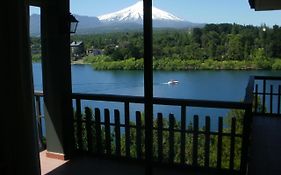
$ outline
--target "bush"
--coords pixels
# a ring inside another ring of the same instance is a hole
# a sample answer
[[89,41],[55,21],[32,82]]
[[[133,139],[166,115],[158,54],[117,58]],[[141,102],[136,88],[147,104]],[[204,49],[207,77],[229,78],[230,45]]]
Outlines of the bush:
[[275,70],[281,70],[281,59],[276,59],[274,62],[273,66],[272,64],[272,69]]
[[32,54],[32,61],[35,62],[41,62],[41,54]]

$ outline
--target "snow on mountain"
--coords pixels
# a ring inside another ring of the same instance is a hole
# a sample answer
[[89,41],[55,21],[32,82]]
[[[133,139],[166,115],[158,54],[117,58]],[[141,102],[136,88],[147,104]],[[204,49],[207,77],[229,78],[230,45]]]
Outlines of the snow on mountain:
[[[143,3],[142,1],[138,1],[137,3],[133,5],[116,12],[111,13],[100,16],[98,16],[98,17],[101,22],[108,23],[131,23],[129,22],[142,23],[143,21]],[[184,20],[171,14],[171,13],[166,12],[155,7],[152,7],[152,15],[153,20],[162,21],[168,21],[183,22]]]

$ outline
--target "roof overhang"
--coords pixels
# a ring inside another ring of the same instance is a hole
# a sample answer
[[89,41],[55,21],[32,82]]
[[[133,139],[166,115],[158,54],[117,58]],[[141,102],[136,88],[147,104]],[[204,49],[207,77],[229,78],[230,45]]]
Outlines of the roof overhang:
[[249,0],[249,5],[250,3],[251,8],[255,9],[256,11],[269,10],[280,10],[281,8],[281,1],[279,0]]
[[34,6],[40,7],[42,3],[42,0],[29,0],[29,5]]

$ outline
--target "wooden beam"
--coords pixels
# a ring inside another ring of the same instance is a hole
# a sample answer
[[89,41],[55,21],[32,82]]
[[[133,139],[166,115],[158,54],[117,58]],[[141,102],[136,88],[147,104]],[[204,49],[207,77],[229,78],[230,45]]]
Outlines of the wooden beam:
[[69,0],[47,0],[41,7],[41,30],[42,52],[42,74],[43,80],[44,102],[44,108],[46,124],[47,151],[57,153],[64,154],[65,158],[67,159],[71,157],[74,147],[74,138],[72,134],[73,125],[72,120],[72,101],[71,96],[72,92],[71,79],[70,46],[70,40],[69,21],[67,20],[69,16]]
[[151,175],[152,173],[152,144],[153,140],[152,135],[153,135],[152,131],[153,125],[153,73],[152,46],[153,46],[152,41],[153,41],[152,36],[152,0],[143,0],[144,16],[144,68],[144,87],[145,109],[145,152],[146,166],[145,175]]
[[42,3],[42,0],[30,0],[29,3],[30,6],[34,6],[41,7]]

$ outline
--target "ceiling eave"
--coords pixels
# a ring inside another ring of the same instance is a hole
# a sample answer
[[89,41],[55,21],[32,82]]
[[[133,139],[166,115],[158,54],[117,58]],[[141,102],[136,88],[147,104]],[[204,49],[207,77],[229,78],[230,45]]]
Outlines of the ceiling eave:
[[280,10],[281,8],[281,1],[279,0],[249,0],[250,7],[256,10],[257,11],[276,10]]

